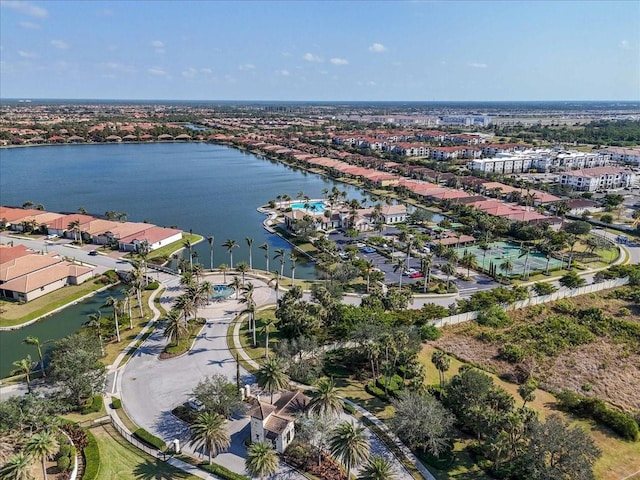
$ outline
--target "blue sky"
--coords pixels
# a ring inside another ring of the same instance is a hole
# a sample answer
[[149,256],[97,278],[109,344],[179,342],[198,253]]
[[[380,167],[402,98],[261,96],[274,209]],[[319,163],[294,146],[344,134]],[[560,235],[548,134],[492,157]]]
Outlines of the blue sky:
[[66,98],[213,100],[397,100],[418,101],[443,100],[640,100],[640,1],[406,1],[142,1],[29,1],[0,0],[0,97],[5,98]]

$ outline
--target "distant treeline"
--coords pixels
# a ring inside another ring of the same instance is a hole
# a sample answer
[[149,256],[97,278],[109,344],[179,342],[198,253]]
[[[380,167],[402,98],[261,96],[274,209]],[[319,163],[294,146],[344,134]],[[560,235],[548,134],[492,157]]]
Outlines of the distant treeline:
[[518,137],[526,141],[541,140],[562,143],[571,143],[575,142],[588,144],[618,146],[631,146],[640,144],[640,121],[625,120],[617,121],[603,120],[592,122],[582,127],[550,126],[510,127],[501,127],[496,129],[496,134],[504,136]]

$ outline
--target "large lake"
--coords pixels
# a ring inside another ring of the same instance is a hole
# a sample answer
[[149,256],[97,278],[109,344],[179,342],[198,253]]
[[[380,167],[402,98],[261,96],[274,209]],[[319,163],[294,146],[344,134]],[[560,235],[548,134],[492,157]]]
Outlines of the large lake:
[[[227,239],[234,239],[241,246],[234,250],[234,266],[240,261],[248,261],[247,237],[253,238],[253,262],[257,268],[265,268],[264,251],[256,248],[265,241],[270,245],[271,257],[276,248],[290,249],[288,243],[264,230],[262,223],[264,216],[255,209],[282,194],[287,194],[294,198],[300,190],[312,198],[322,198],[324,188],[331,190],[334,185],[349,192],[349,198],[363,199],[361,192],[349,186],[251,154],[223,146],[197,143],[156,144],[84,145],[0,149],[0,204],[18,206],[27,201],[43,204],[48,211],[73,212],[82,207],[92,214],[100,215],[109,210],[127,213],[130,221],[146,221],[163,226],[173,226],[202,235],[215,237],[215,265],[229,262],[229,255],[221,245]],[[105,299],[100,296],[86,304],[72,307],[41,322],[13,332],[0,332],[0,377],[9,373],[12,362],[29,354],[37,356],[34,348],[21,343],[26,336],[37,336],[42,341],[72,334]],[[299,262],[296,269],[296,278],[314,278],[314,265]],[[204,267],[209,267],[209,245],[206,240],[195,248]],[[277,269],[277,263],[271,259],[270,270]]]

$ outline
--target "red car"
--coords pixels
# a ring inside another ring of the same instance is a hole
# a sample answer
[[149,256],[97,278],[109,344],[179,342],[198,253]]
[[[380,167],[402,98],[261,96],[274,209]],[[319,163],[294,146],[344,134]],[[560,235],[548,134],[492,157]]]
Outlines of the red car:
[[424,276],[422,272],[414,272],[409,275],[410,278],[422,278]]

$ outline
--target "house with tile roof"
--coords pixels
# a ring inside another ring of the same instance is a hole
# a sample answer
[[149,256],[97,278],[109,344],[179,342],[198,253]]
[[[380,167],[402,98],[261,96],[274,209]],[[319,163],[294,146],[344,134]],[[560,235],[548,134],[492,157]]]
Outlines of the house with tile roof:
[[295,414],[305,410],[309,402],[309,398],[300,391],[289,391],[281,394],[279,398],[272,404],[261,401],[258,396],[248,413],[251,419],[251,442],[270,442],[278,453],[283,453],[295,437]]

